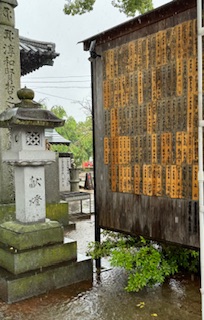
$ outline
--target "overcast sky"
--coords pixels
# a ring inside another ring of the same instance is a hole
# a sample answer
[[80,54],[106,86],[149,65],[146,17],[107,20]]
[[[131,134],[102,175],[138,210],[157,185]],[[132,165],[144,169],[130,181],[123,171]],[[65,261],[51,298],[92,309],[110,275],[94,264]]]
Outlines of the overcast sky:
[[[130,19],[128,18],[117,9],[111,6],[111,0],[96,0],[93,12],[78,16],[72,17],[64,14],[63,11],[65,0],[18,0],[18,6],[15,10],[16,22],[16,26],[21,36],[27,37],[35,40],[53,42],[56,44],[56,51],[61,55],[55,59],[52,67],[46,66],[21,78],[21,85],[31,88],[35,91],[35,101],[43,100],[49,109],[55,105],[60,105],[64,107],[68,115],[73,117],[78,121],[84,121],[86,116],[82,107],[77,101],[82,101],[91,98],[90,75],[90,62],[88,61],[89,53],[83,50],[83,44],[76,44],[80,41],[113,27]],[[168,0],[153,0],[155,8],[168,2]]]

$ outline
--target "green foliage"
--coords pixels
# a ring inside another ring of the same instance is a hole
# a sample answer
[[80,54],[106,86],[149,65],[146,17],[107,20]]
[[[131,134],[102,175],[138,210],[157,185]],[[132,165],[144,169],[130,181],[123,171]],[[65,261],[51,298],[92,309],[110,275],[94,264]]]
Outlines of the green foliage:
[[106,256],[110,256],[110,262],[112,266],[124,268],[128,274],[128,281],[126,289],[128,291],[138,291],[147,286],[150,287],[158,283],[162,284],[168,276],[173,275],[181,271],[194,272],[198,272],[199,268],[199,252],[177,246],[163,245],[155,243],[151,241],[147,241],[143,237],[135,238],[117,233],[106,231],[104,235],[105,237],[101,244],[92,242],[89,245],[87,254],[91,255],[93,259]]
[[[125,15],[130,16],[135,16],[137,12],[141,14],[153,9],[153,5],[152,0],[112,0],[111,2],[113,6],[119,9],[119,11],[124,13]],[[68,3],[64,5],[64,10],[65,14],[72,15],[72,16],[77,15],[81,15],[87,12],[93,11],[93,7],[96,0],[67,0]]]
[[61,119],[67,118],[67,116],[66,112],[62,106],[54,106],[51,108],[51,112],[55,114],[55,115]]
[[199,251],[197,251],[185,248],[178,246],[172,246],[162,245],[163,254],[165,258],[170,263],[172,267],[177,265],[179,266],[179,270],[189,271],[194,273],[198,272],[199,264]]
[[152,0],[113,0],[112,3],[113,6],[119,9],[119,11],[124,13],[127,16],[135,16],[137,12],[143,14],[153,9],[153,7]]
[[60,118],[65,119],[65,125],[55,130],[65,138],[71,141],[70,147],[64,146],[52,146],[52,150],[59,152],[65,152],[69,151],[69,152],[73,153],[74,161],[77,167],[81,166],[82,162],[89,160],[89,158],[93,156],[92,128],[92,117],[87,117],[84,122],[77,122],[72,116],[68,116],[65,111],[63,107],[59,106],[54,106],[51,110],[54,114]]
[[63,153],[69,152],[68,149],[69,148],[65,145],[61,144],[57,145],[52,145],[50,146],[50,150],[54,152]]
[[125,237],[121,234],[119,233],[111,232],[104,230],[103,233],[104,238],[105,236],[105,240],[100,243],[98,242],[90,242],[88,245],[88,250],[87,254],[93,258],[94,259],[100,258],[101,257],[110,256],[113,248],[118,248],[116,247],[122,248],[126,248],[131,247],[136,244],[136,239],[133,238],[129,236]]
[[147,286],[150,287],[157,283],[164,283],[165,277],[171,275],[171,268],[168,264],[166,260],[164,260],[160,252],[150,244],[142,247],[138,249],[137,248],[125,249],[127,248],[113,250],[111,254],[111,263],[113,266],[122,267],[126,269],[129,273],[128,278],[128,283],[127,288],[126,286],[127,291],[138,291]]
[[71,15],[73,16],[78,14],[81,15],[87,12],[89,12],[93,10],[93,6],[96,0],[74,0],[72,1],[68,0],[68,2],[69,3],[65,4],[64,9],[65,14]]

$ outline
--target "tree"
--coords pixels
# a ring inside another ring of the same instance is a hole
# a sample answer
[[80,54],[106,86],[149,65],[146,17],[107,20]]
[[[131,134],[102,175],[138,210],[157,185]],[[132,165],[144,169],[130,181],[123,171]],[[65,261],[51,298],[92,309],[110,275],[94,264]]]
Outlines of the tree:
[[[112,0],[111,2],[113,6],[119,9],[119,11],[124,13],[125,15],[130,16],[135,16],[137,12],[138,13],[142,14],[153,9],[153,5],[152,0]],[[96,1],[97,0],[67,0],[67,2],[64,7],[64,10],[65,14],[74,16],[75,15],[81,15],[87,12],[93,11],[93,7]]]
[[[75,163],[77,167],[81,166],[82,162],[89,160],[89,158],[93,156],[92,128],[92,116],[87,117],[84,122],[77,122],[72,116],[68,116],[66,112],[63,107],[59,106],[55,106],[50,109],[54,114],[60,118],[66,119],[64,126],[56,129],[58,133],[62,135],[65,138],[71,141],[68,151],[73,153]],[[52,149],[54,151],[63,152],[67,152],[67,146],[53,146]]]
[[81,101],[76,101],[75,103],[79,104],[81,105],[83,110],[87,117],[92,117],[93,110],[92,109],[92,104],[91,97],[86,97],[88,98],[85,98]]
[[58,105],[54,106],[51,108],[51,112],[52,112],[58,117],[62,119],[67,118],[67,116],[66,112],[62,106],[56,106]]

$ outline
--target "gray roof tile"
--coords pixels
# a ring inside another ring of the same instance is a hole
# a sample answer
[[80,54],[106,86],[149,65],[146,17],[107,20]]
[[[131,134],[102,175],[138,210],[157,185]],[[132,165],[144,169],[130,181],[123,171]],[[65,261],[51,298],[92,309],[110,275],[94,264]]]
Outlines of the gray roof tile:
[[24,37],[20,37],[20,41],[19,46],[20,50],[21,68],[21,75],[25,75],[45,65],[50,65],[52,66],[54,62],[53,60],[58,56],[59,56],[59,53],[56,53],[55,48],[55,44],[51,42],[46,42],[38,41],[30,39]]

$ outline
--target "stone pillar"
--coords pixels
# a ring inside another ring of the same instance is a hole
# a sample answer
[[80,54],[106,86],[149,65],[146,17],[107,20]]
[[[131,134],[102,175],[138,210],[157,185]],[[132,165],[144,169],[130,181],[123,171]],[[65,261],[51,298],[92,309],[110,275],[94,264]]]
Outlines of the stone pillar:
[[[0,113],[18,101],[17,92],[20,87],[20,60],[19,39],[18,30],[15,29],[15,24],[14,9],[17,5],[17,0],[0,0],[0,70]],[[2,155],[3,151],[8,149],[9,145],[10,136],[8,130],[0,128],[0,205],[2,204],[9,203],[14,201],[14,191],[12,167],[8,166],[8,164],[2,163]]]
[[71,168],[70,171],[70,180],[71,192],[78,192],[79,190],[79,172],[80,170],[76,168]]

